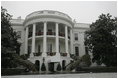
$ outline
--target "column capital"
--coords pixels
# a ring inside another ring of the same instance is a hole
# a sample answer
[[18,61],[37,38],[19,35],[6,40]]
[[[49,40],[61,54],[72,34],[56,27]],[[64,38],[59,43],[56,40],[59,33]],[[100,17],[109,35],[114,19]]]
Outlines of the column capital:
[[47,23],[49,21],[43,21],[43,23]]
[[37,23],[33,23],[33,25],[35,24]]
[[59,24],[59,22],[54,22],[57,24]]

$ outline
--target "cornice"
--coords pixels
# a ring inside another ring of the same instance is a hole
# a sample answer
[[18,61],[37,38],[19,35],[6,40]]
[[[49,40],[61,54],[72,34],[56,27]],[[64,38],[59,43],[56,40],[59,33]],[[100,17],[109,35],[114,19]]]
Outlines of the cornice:
[[68,22],[73,26],[74,25],[72,21],[60,16],[52,15],[40,15],[36,16],[32,16],[31,18],[25,19],[24,23],[22,24],[24,25],[29,21],[42,18],[52,18],[66,20],[64,21]]

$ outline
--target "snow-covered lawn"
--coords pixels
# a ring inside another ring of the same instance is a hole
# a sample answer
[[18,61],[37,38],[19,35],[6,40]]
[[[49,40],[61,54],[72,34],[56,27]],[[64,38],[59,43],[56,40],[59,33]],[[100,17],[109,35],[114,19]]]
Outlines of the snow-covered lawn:
[[77,73],[79,74],[75,73],[77,74],[47,74],[43,75],[45,74],[41,75],[23,75],[9,76],[2,76],[2,78],[117,78],[117,73]]

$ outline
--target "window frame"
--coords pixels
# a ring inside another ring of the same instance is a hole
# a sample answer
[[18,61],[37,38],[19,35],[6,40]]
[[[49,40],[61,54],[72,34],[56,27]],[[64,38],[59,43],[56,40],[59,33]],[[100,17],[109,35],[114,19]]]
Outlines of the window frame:
[[79,46],[75,46],[75,55],[78,56],[79,56]]
[[74,40],[77,41],[78,41],[78,33],[74,33]]

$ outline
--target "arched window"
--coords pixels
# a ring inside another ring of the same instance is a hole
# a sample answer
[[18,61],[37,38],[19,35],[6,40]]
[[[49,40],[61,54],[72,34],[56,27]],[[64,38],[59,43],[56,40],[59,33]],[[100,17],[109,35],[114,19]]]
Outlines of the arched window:
[[66,69],[65,65],[66,67],[66,61],[64,59],[62,62],[62,69],[65,70]]
[[41,61],[37,60],[36,59],[35,63],[36,68],[39,72],[40,68],[40,62]]

